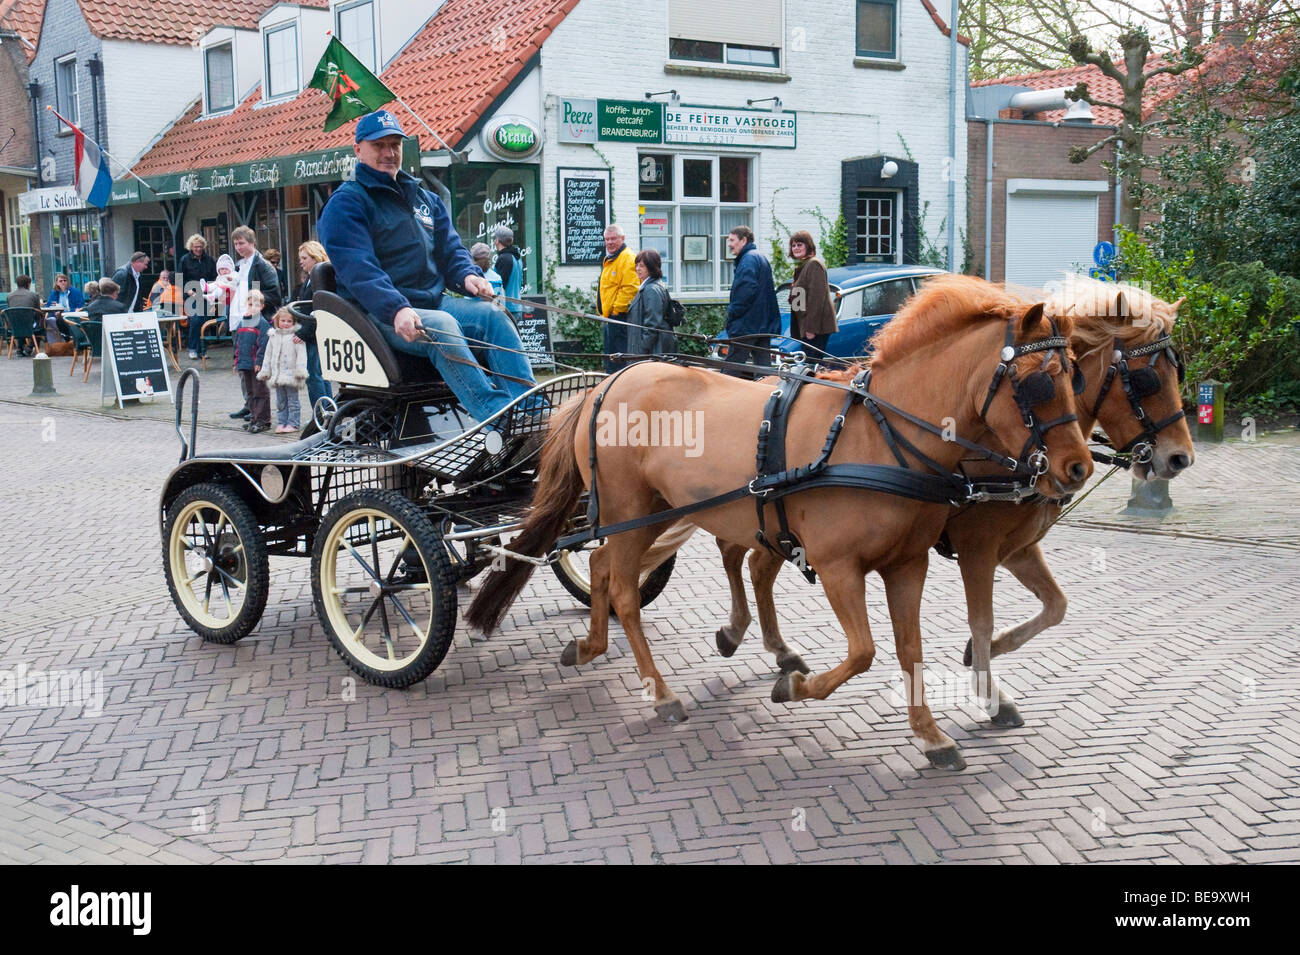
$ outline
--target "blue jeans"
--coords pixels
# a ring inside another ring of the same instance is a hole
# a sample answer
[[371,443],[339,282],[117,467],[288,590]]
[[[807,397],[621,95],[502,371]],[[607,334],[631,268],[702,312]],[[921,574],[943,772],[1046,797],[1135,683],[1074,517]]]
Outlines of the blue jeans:
[[300,407],[298,386],[274,386],[277,417],[277,426],[292,426],[297,429],[300,425]]
[[329,383],[323,378],[318,346],[315,341],[306,343],[306,356],[307,378],[306,383],[309,401],[309,410],[314,408],[317,399],[323,396],[332,396],[332,389]]
[[[448,297],[443,298],[440,310],[415,309],[432,343],[418,340],[410,344],[398,335],[391,325],[379,323],[380,332],[395,350],[428,358],[473,418],[482,422],[531,388],[534,378],[515,326],[503,311],[484,300]],[[477,367],[478,361],[469,348],[482,343],[502,348],[487,347],[487,366],[494,374],[491,378]],[[517,383],[499,375],[522,379],[529,384]]]

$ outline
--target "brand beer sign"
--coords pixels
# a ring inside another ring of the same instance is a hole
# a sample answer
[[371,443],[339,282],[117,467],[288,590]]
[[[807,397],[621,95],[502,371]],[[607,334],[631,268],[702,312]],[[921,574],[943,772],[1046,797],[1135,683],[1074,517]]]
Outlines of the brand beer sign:
[[494,119],[485,127],[481,136],[481,141],[485,150],[497,158],[512,161],[527,159],[535,155],[540,151],[542,139],[539,128],[527,118],[516,116],[502,116]]

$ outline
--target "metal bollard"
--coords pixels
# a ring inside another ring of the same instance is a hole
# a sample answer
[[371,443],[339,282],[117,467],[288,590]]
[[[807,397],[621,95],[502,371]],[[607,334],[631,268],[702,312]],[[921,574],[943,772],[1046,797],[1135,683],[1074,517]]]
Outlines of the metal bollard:
[[39,352],[32,360],[33,376],[34,383],[31,396],[49,396],[58,394],[53,385],[52,366],[48,355]]
[[1158,478],[1146,481],[1132,478],[1130,497],[1122,513],[1135,516],[1165,516],[1173,510],[1174,506],[1169,494],[1169,481]]

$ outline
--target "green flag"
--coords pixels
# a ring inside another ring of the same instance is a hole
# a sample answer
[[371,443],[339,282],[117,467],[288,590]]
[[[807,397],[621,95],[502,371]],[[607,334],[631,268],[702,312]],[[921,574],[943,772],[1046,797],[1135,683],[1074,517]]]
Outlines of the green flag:
[[326,119],[324,129],[327,133],[346,122],[378,109],[397,98],[387,87],[333,36],[318,64],[310,86],[326,92],[333,99],[333,106]]

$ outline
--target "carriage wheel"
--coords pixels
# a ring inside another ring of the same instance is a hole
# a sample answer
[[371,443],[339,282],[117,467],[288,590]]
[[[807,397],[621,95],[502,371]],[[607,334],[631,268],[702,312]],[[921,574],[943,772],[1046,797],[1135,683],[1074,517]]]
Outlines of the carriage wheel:
[[164,568],[173,603],[191,628],[207,641],[224,644],[233,643],[249,633],[259,622],[267,600],[269,576],[268,552],[257,521],[248,505],[229,487],[207,482],[187,489],[172,502],[164,534]]
[[[586,606],[591,606],[590,560],[588,551],[562,551],[559,558],[551,567],[566,591]],[[640,581],[640,606],[644,608],[654,601],[664,590],[673,572],[676,556],[675,552],[649,573],[643,575]]]
[[370,683],[402,689],[426,678],[441,663],[453,640],[457,619],[457,600],[452,569],[440,534],[417,506],[396,491],[368,488],[348,494],[327,514],[317,533],[312,559],[312,585],[317,613],[334,647],[350,668]]

